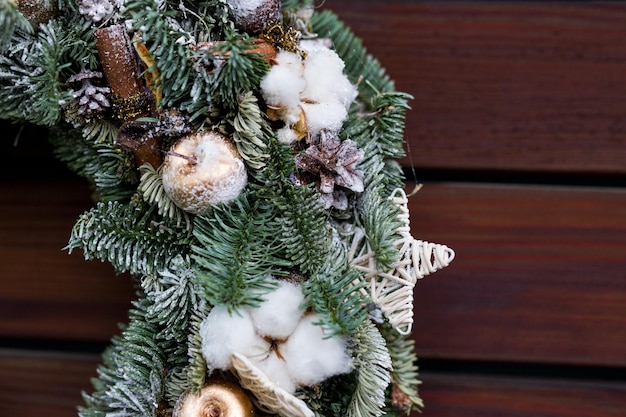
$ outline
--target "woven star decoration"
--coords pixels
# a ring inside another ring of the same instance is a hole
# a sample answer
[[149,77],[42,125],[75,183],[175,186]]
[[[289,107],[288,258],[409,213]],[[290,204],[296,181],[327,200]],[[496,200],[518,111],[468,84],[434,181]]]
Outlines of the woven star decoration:
[[375,261],[375,254],[369,246],[363,229],[356,227],[348,255],[351,266],[364,273],[365,277],[370,283],[370,297],[375,304],[389,321],[392,327],[401,334],[405,335],[411,332],[413,321],[413,290],[418,280],[449,265],[454,258],[455,252],[445,245],[428,242],[414,239],[410,233],[410,224],[407,194],[400,187],[394,191],[390,197],[394,206],[398,207],[399,213],[397,217],[402,224],[395,232],[400,237],[395,243],[401,255],[398,261],[394,263],[389,271],[379,271]]

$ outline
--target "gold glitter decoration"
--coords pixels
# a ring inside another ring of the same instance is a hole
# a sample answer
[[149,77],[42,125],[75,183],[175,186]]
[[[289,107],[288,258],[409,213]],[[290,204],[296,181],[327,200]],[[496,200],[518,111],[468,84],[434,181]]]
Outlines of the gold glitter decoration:
[[301,50],[298,45],[300,38],[300,33],[291,27],[284,27],[279,21],[271,24],[267,30],[262,34],[259,37],[271,44],[278,49],[280,49],[294,53],[299,54],[303,59],[306,58],[306,51]]
[[146,71],[144,77],[147,85],[154,94],[157,106],[163,98],[162,90],[160,86],[160,72],[156,66],[156,62],[153,58],[146,45],[145,42],[141,41],[138,35],[135,35],[133,39],[133,45],[138,55],[146,67]]
[[144,92],[128,97],[114,96],[112,100],[111,107],[112,108],[114,117],[119,120],[124,121],[131,120],[139,117],[145,115],[147,109],[152,106],[153,100],[150,94],[146,92]]

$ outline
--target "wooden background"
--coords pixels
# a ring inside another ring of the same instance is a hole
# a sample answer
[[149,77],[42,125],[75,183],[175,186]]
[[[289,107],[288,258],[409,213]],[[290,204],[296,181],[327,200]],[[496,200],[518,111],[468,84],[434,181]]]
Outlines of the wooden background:
[[[449,245],[458,253],[453,265],[421,281],[416,290],[414,335],[420,360],[424,417],[463,416],[603,417],[626,416],[626,4],[507,2],[327,1],[324,7],[334,9],[384,65],[400,90],[414,95],[405,133],[412,157],[402,161],[409,168],[413,162],[417,180],[425,186],[411,201],[412,232],[417,238]],[[0,416],[73,416],[99,360],[99,354],[125,318],[133,292],[128,276],[115,276],[107,264],[84,261],[80,253],[69,255],[61,250],[78,215],[92,206],[86,185],[51,158],[42,130],[27,126],[16,148],[12,145],[16,127],[3,126],[0,199]]]

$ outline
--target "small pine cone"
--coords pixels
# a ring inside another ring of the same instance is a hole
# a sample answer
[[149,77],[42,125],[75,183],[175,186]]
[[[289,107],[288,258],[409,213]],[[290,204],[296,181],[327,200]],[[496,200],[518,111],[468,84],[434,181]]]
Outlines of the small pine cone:
[[102,78],[104,74],[94,71],[84,70],[79,73],[69,78],[68,82],[81,82],[81,88],[73,94],[74,104],[77,108],[77,115],[84,117],[91,117],[105,112],[111,105],[108,96],[110,89],[105,86],[103,87],[94,85],[92,80],[96,78]]
[[96,23],[103,21],[105,21],[113,16],[113,15],[123,4],[123,0],[81,0],[79,4],[79,13],[88,19]]
[[355,192],[362,192],[364,188],[362,171],[356,169],[356,165],[363,159],[364,152],[356,147],[355,141],[347,140],[342,142],[334,132],[322,131],[318,142],[314,143],[303,153],[296,156],[295,162],[299,168],[319,178],[318,183],[319,190],[322,194],[322,200],[325,207],[344,207],[348,204],[344,201],[345,193],[336,191],[335,186],[339,186]]

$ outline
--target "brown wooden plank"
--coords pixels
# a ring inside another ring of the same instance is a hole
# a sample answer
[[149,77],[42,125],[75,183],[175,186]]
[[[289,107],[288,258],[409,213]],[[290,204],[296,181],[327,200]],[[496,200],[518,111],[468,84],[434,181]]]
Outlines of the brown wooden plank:
[[413,235],[424,240],[446,244],[455,249],[457,257],[449,267],[419,281],[415,293],[415,316],[414,335],[419,355],[428,357],[626,366],[626,216],[626,190],[610,189],[434,184],[425,186],[410,202]]
[[625,173],[626,166],[626,4],[599,4],[595,2],[462,2],[373,1],[354,0],[325,2],[326,7],[336,12],[363,41],[368,50],[386,67],[398,90],[412,94],[415,98],[411,103],[413,110],[408,113],[406,135],[415,165],[422,168],[527,170],[563,172]]
[[[426,405],[422,413],[413,413],[412,416],[437,417],[491,416],[506,417],[528,416],[539,417],[621,417],[626,406],[626,385],[619,383],[536,379],[425,372],[420,376],[423,381],[420,393]],[[67,417],[76,415],[76,407],[83,404],[80,392],[92,392],[90,379],[96,375],[96,368],[101,358],[95,355],[6,350],[0,350],[0,415],[7,416]]]
[[66,353],[5,350],[0,350],[0,415],[5,416],[36,417],[77,417],[77,406],[83,404],[81,391],[92,392],[90,379],[96,376],[96,369],[100,359],[98,355],[71,354]]
[[583,382],[567,380],[549,380],[522,378],[466,375],[438,373],[424,373],[422,377],[421,395],[426,405],[422,414],[414,414],[426,417],[520,417],[524,416],[543,417],[614,417],[623,416],[626,409],[626,385],[621,383],[595,382]]
[[71,255],[61,249],[66,245],[71,229],[79,214],[92,205],[86,185],[77,182],[65,183],[0,183],[0,275],[4,281],[0,293],[0,336],[19,338],[35,337],[40,338],[63,338],[96,341],[106,341],[118,331],[117,323],[126,321],[127,313],[134,291],[130,278],[126,276],[115,276],[112,266],[98,261],[86,262],[79,250]]
[[[420,357],[527,361],[626,366],[626,324],[626,218],[622,215],[626,202],[626,192],[607,189],[561,188],[427,184],[411,201],[412,232],[417,238],[447,244],[456,250],[457,256],[451,266],[421,281],[417,287],[414,332]],[[13,337],[67,338],[106,341],[117,330],[116,323],[125,319],[130,300],[134,297],[129,278],[114,276],[108,265],[97,262],[84,262],[80,254],[68,255],[60,250],[74,221],[78,188],[50,185],[45,187],[30,186],[31,192],[19,194],[22,199],[7,205],[6,196],[19,195],[8,186],[3,186],[0,208],[1,227],[0,274],[13,285],[3,287],[0,297],[0,334]],[[37,209],[44,200],[47,207]]]

